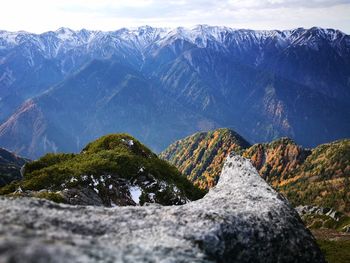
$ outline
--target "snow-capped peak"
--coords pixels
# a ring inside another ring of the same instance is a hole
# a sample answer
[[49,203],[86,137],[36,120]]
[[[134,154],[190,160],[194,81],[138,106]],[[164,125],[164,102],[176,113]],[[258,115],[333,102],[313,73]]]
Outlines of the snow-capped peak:
[[160,28],[148,26],[144,26],[133,28],[122,28],[118,30],[105,32],[101,31],[93,31],[84,29],[76,31],[69,28],[63,27],[57,30],[40,34],[35,34],[24,32],[16,32],[0,31],[0,48],[3,49],[11,48],[22,43],[28,43],[42,52],[44,57],[54,57],[63,52],[65,53],[73,49],[84,49],[88,52],[101,52],[110,55],[113,49],[134,50],[142,55],[154,46],[165,46],[170,45],[175,41],[179,39],[190,43],[201,48],[210,46],[210,48],[225,50],[231,46],[235,46],[242,50],[254,46],[260,47],[266,44],[271,44],[284,48],[290,45],[309,45],[311,49],[317,47],[319,39],[330,42],[337,43],[337,40],[345,39],[349,42],[349,36],[337,30],[317,28],[306,29],[300,28],[293,30],[286,30],[282,31],[274,30],[256,30],[236,29],[220,26],[197,25],[191,28],[178,27],[176,28]]

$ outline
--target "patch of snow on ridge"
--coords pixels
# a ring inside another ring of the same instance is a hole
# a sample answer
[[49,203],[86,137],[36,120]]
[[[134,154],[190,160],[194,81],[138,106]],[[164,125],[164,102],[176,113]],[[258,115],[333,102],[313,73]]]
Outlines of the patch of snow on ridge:
[[284,48],[290,45],[310,45],[311,48],[317,48],[309,38],[323,39],[333,46],[342,41],[350,42],[349,37],[339,30],[315,28],[309,29],[298,28],[300,29],[278,31],[280,30],[255,30],[237,29],[228,27],[201,25],[193,27],[161,28],[146,26],[134,28],[123,28],[113,31],[94,31],[83,29],[78,31],[67,28],[61,28],[55,31],[51,31],[40,34],[35,34],[22,31],[14,32],[0,31],[0,49],[9,49],[21,44],[28,44],[32,49],[37,50],[46,58],[51,58],[66,54],[72,51],[87,53],[92,53],[97,52],[107,46],[111,48],[112,52],[102,53],[107,56],[114,52],[120,51],[119,49],[129,52],[138,52],[142,61],[145,59],[145,54],[155,46],[165,46],[176,40],[184,40],[202,48],[207,47],[217,50],[224,50],[233,45],[241,49],[249,48],[253,44],[257,45],[262,47],[267,44],[266,40],[273,40],[275,44],[281,48]]
[[141,203],[140,202],[140,199],[142,192],[140,187],[138,186],[131,186],[129,189],[130,194],[133,201],[137,204]]
[[[4,48],[9,45],[10,46],[16,45],[18,44],[17,37],[19,33],[20,32],[12,32],[4,31],[0,31],[0,42],[0,47]],[[4,45],[5,46],[1,45],[1,44],[2,40]]]
[[77,178],[73,177],[70,179],[70,183],[73,183],[78,181]]
[[57,37],[63,41],[71,40],[73,36],[75,33],[76,32],[68,28],[61,28],[56,31],[57,35]]
[[130,147],[134,145],[134,141],[133,140],[129,140],[121,139],[121,141],[125,143]]

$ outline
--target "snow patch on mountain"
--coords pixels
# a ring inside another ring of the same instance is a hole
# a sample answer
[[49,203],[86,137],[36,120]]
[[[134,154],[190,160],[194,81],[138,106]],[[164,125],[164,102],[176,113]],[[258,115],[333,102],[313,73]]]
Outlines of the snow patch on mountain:
[[124,28],[114,31],[102,32],[104,31],[93,31],[84,29],[77,31],[72,30],[68,28],[61,28],[55,31],[46,32],[41,34],[33,34],[22,31],[16,32],[0,31],[0,49],[9,49],[25,43],[30,48],[36,49],[43,54],[44,57],[56,57],[71,50],[89,53],[98,52],[98,49],[103,49],[107,46],[113,50],[119,48],[135,50],[142,55],[150,50],[154,46],[162,46],[177,40],[183,40],[195,45],[200,48],[209,47],[216,49],[223,48],[228,48],[233,45],[240,48],[249,47],[253,45],[263,45],[268,44],[267,41],[274,41],[276,46],[283,47],[290,45],[310,45],[311,48],[316,48],[314,42],[309,40],[316,38],[320,38],[330,43],[343,40],[349,42],[349,36],[338,30],[317,28],[288,30],[281,31],[275,30],[255,30],[235,29],[226,27],[202,25],[198,25],[191,28],[178,27],[176,28],[157,28],[148,26],[144,26],[135,28]]

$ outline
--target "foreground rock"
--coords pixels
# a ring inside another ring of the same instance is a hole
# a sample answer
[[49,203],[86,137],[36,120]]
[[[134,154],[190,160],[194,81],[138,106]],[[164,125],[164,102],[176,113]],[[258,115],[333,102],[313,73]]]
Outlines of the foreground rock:
[[180,206],[165,207],[157,205],[138,207],[120,207],[112,208],[60,205],[45,200],[0,198],[0,262],[324,262],[323,257],[311,234],[303,225],[297,214],[284,199],[265,183],[247,159],[232,155],[227,159],[218,184],[203,199]]

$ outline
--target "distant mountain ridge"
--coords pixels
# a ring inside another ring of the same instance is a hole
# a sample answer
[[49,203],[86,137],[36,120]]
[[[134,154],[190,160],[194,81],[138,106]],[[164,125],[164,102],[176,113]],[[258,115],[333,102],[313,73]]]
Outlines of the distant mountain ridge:
[[172,144],[164,151],[160,155],[160,157],[168,161],[174,165],[192,181],[196,185],[204,189],[213,187],[218,181],[222,166],[226,158],[231,151],[239,152],[250,146],[248,142],[238,134],[231,130],[227,129],[219,129],[214,131],[197,133],[191,136],[187,137]]
[[192,181],[202,188],[211,188],[218,180],[223,165],[223,161],[231,150],[251,160],[261,176],[273,187],[287,196],[288,200],[296,206],[301,205],[315,205],[334,208],[345,213],[350,213],[350,140],[346,139],[320,145],[312,149],[305,149],[288,138],[281,138],[269,143],[261,143],[250,146],[240,135],[228,129],[220,129],[204,133],[198,133],[178,141],[169,146],[160,156],[174,165]]
[[[280,31],[276,30],[268,31],[241,30],[222,27],[200,25],[193,28],[177,28],[173,29],[144,27],[106,32],[83,30],[75,31],[65,28],[41,34],[0,31],[0,134],[0,145],[27,156],[36,157],[50,151],[79,151],[82,145],[108,132],[128,132],[138,137],[155,150],[160,151],[173,141],[198,131],[230,126],[251,142],[268,141],[285,135],[306,146],[311,146],[337,139],[350,137],[350,36],[337,30],[317,28]],[[98,114],[90,117],[85,111],[88,107]],[[164,131],[158,126],[158,122],[165,126]],[[32,122],[26,121],[28,115]]]

